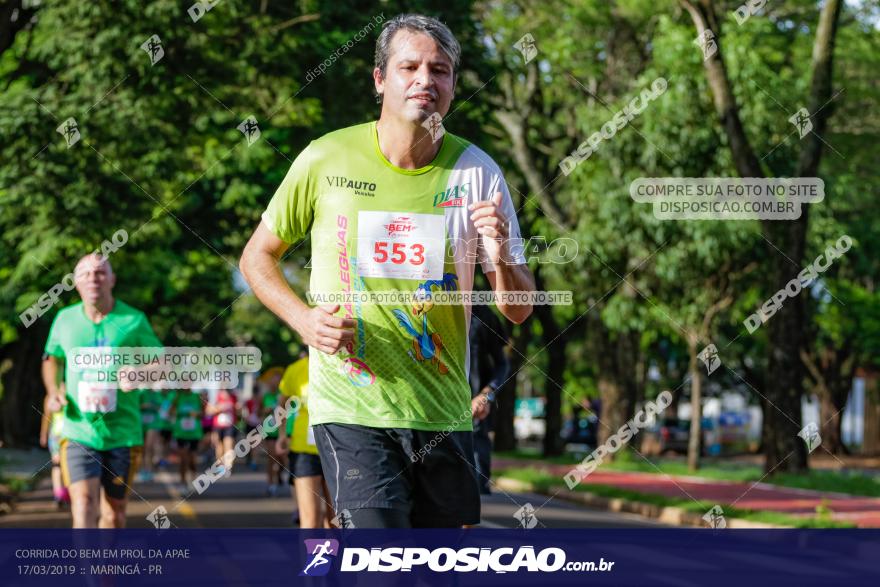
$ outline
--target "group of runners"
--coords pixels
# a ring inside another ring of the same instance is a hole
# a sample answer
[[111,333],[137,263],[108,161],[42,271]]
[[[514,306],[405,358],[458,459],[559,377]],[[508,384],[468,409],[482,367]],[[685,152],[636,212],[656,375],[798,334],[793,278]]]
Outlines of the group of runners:
[[[400,15],[386,22],[377,40],[373,78],[381,112],[378,120],[333,132],[310,143],[296,158],[243,252],[239,267],[254,293],[308,348],[308,354],[284,369],[267,369],[257,382],[258,393],[245,399],[232,390],[133,391],[106,384],[98,369],[73,369],[67,357],[78,347],[163,347],[144,313],[113,297],[116,275],[107,259],[92,253],[77,263],[74,282],[82,301],[57,312],[45,348],[43,378],[46,389],[44,439],[53,452],[53,478],[58,478],[57,501],[69,500],[74,527],[122,527],[135,473],[145,482],[177,452],[181,483],[190,483],[205,451],[221,462],[221,474],[232,473],[236,437],[255,429],[285,397],[298,396],[300,408],[262,439],[267,457],[267,493],[278,494],[281,470],[289,471],[302,527],[327,527],[332,518],[345,527],[462,527],[480,523],[480,491],[486,491],[489,472],[486,421],[497,390],[507,378],[500,323],[486,307],[475,313],[467,303],[433,303],[434,292],[470,292],[477,260],[495,294],[533,292],[535,283],[522,254],[516,212],[501,170],[484,151],[436,124],[449,110],[460,68],[460,44],[441,21],[420,15]],[[312,294],[407,293],[409,301],[391,304],[347,299],[338,304],[307,305],[288,283],[278,264],[290,246],[309,237],[312,243]],[[531,314],[531,304],[501,301],[495,306],[510,322],[520,323]]]
[[[51,452],[53,496],[58,508],[71,507],[74,528],[124,528],[126,505],[134,484],[152,482],[157,470],[178,467],[182,495],[192,495],[194,478],[214,462],[221,462],[224,476],[231,474],[235,460],[233,446],[237,438],[250,432],[261,422],[272,422],[264,431],[268,495],[281,495],[281,482],[286,476],[294,491],[300,527],[329,527],[333,516],[332,507],[322,507],[327,498],[316,448],[308,435],[307,409],[301,408],[287,418],[274,420],[272,416],[288,396],[305,401],[308,382],[308,359],[301,357],[286,369],[277,367],[265,370],[247,400],[240,389],[198,390],[120,390],[97,383],[91,372],[70,369],[66,357],[77,347],[117,348],[160,345],[144,315],[111,295],[116,280],[109,261],[97,255],[89,255],[78,262],[75,274],[81,302],[63,309],[54,320],[44,352],[43,377],[47,391],[40,442]],[[254,459],[244,464],[257,469]]]

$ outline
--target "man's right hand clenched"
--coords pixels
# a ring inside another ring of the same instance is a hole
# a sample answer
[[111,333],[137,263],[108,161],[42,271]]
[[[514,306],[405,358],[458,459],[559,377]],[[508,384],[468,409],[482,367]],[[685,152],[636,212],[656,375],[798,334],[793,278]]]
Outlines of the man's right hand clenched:
[[353,342],[354,336],[355,320],[343,318],[333,315],[341,309],[339,304],[327,304],[309,309],[306,313],[304,319],[300,321],[297,330],[306,344],[328,354],[335,354],[349,343]]

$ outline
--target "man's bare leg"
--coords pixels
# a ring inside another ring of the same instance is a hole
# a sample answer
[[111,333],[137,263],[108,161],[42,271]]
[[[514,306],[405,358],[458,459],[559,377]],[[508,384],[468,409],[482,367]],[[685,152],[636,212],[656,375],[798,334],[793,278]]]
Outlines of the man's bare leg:
[[319,528],[324,527],[322,512],[323,477],[317,476],[299,477],[294,480],[294,484],[296,499],[298,505],[300,520],[300,528]]
[[232,470],[235,459],[235,454],[233,449],[234,445],[234,438],[230,436],[226,436],[222,442],[222,446],[223,452],[221,456],[223,460],[223,464],[226,468],[227,473],[231,472]]
[[71,511],[73,522],[73,528],[97,528],[100,514],[99,503],[101,492],[100,479],[95,477],[74,482],[68,488],[71,501]]
[[126,514],[127,498],[117,499],[109,497],[102,489],[100,493],[101,498],[100,503],[100,528],[125,528],[126,524]]

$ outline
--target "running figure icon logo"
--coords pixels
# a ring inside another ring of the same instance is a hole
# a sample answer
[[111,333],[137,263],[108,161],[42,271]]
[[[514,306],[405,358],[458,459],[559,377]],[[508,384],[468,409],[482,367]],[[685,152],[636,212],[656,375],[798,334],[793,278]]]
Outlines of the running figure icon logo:
[[79,141],[81,137],[76,120],[72,117],[70,117],[57,127],[56,131],[64,137],[68,149],[70,148]]
[[149,521],[158,529],[164,529],[169,528],[171,523],[164,506],[160,505],[151,512],[146,518]]
[[532,60],[533,60],[538,53],[535,40],[531,33],[527,33],[519,39],[513,46],[515,48],[520,51],[524,59],[524,64],[528,64]]
[[304,539],[307,555],[307,563],[305,567],[301,572],[299,576],[322,576],[327,574],[330,570],[332,561],[338,554],[339,546],[337,540],[333,539]]
[[721,361],[718,355],[719,354],[717,348],[714,344],[710,344],[702,350],[697,358],[703,362],[707,369],[707,374],[710,375],[721,365]]
[[822,441],[818,425],[814,422],[809,422],[797,435],[802,438],[806,444],[808,453],[812,453],[817,448],[821,445]]
[[445,129],[442,124],[442,118],[440,114],[434,111],[426,120],[422,122],[422,126],[427,129],[432,138],[432,142],[435,142],[443,137],[445,133]]
[[261,137],[261,133],[256,119],[253,115],[249,116],[240,123],[237,128],[245,137],[247,141],[247,145],[250,146]]
[[151,62],[152,67],[164,57],[164,50],[161,43],[161,39],[156,35],[154,34],[147,39],[140,47],[148,54]]
[[788,119],[796,128],[799,134],[799,138],[803,138],[814,128],[809,113],[806,108],[802,107],[793,115]]
[[693,41],[693,44],[698,45],[702,50],[704,61],[705,61],[714,56],[717,51],[717,44],[715,40],[715,36],[713,31],[709,29],[704,29],[700,35]]
[[537,525],[538,521],[537,517],[534,515],[536,511],[534,507],[529,503],[527,503],[518,510],[512,516],[517,519],[522,527],[526,529],[532,529]]
[[701,517],[712,529],[723,529],[727,527],[726,519],[723,514],[723,510],[721,506],[716,504],[707,512]]

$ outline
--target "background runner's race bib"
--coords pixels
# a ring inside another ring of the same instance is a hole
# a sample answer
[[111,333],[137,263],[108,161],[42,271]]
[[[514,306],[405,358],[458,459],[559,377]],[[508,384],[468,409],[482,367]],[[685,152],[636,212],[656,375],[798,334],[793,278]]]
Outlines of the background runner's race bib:
[[232,415],[226,412],[224,412],[217,415],[217,427],[227,427],[233,425],[233,419]]
[[142,413],[142,423],[145,424],[149,424],[155,421],[155,415],[151,413]]
[[421,280],[442,278],[445,241],[445,219],[443,215],[377,211],[359,211],[358,216],[358,235],[357,248],[358,272],[359,276]]
[[188,417],[180,419],[180,426],[182,430],[187,431],[192,431],[196,429],[196,419],[192,417]]
[[115,387],[109,388],[106,383],[102,383],[83,381],[79,381],[77,403],[81,412],[86,413],[108,413],[116,411],[117,399],[117,391]]

